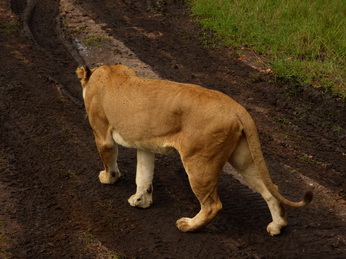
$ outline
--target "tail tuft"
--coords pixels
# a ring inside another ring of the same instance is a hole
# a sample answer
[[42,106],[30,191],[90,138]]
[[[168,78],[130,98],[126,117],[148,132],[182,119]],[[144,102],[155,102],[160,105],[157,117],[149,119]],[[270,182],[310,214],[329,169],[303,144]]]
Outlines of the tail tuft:
[[88,66],[81,66],[77,68],[76,73],[78,78],[81,79],[81,83],[84,88],[85,85],[88,81],[91,75],[91,71]]
[[311,204],[311,202],[313,198],[313,192],[311,191],[307,191],[305,194],[303,199],[305,204],[308,205],[310,202]]

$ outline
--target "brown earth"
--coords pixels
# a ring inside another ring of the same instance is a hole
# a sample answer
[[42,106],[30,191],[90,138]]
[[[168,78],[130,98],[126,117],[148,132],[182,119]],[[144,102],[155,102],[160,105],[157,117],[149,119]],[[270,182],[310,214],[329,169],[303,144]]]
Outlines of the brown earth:
[[[308,207],[301,209],[288,209],[289,225],[279,237],[270,237],[264,230],[271,217],[263,199],[228,174],[222,174],[219,191],[224,207],[212,223],[195,233],[181,233],[175,226],[175,221],[182,216],[193,216],[199,209],[197,201],[190,189],[184,170],[177,155],[157,156],[154,183],[154,206],[145,210],[131,208],[126,200],[135,190],[135,150],[120,149],[119,165],[124,177],[113,186],[100,185],[97,177],[101,165],[82,103],[80,86],[74,72],[79,63],[87,62],[90,66],[100,63],[98,47],[94,46],[93,56],[88,59],[75,49],[73,39],[83,32],[73,34],[68,24],[63,24],[66,13],[60,15],[59,0],[26,1],[22,0],[0,1],[0,133],[0,258],[311,258],[344,258],[346,253],[346,204],[345,200],[346,136],[346,107],[344,102],[318,89],[275,80],[272,75],[262,73],[239,61],[233,51],[223,47],[212,49],[203,43],[211,34],[200,29],[193,21],[184,1],[174,0],[159,1],[109,0],[69,0],[83,12],[82,17],[88,17],[104,28],[110,36],[124,43],[139,60],[151,68],[159,77],[182,82],[194,83],[229,94],[249,110],[258,126],[265,155],[272,177],[287,198],[298,200],[306,189],[313,189],[315,196],[313,203]],[[136,62],[135,69],[140,70],[142,65]],[[114,52],[119,52],[118,48],[109,48]],[[21,21],[19,30],[17,21]]]

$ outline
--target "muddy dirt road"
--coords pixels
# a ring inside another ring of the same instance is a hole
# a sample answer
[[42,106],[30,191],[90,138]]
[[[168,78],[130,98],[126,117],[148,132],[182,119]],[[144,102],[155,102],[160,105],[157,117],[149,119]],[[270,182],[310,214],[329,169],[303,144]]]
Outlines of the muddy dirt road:
[[[202,44],[210,35],[201,31],[192,21],[184,1],[84,0],[61,1],[55,0],[0,0],[0,258],[317,258],[344,258],[346,253],[346,140],[345,103],[306,87],[298,87],[292,83],[274,82],[271,76],[255,70],[238,60],[234,52],[226,48],[212,49]],[[124,177],[113,186],[100,185],[97,176],[102,167],[82,103],[80,86],[74,72],[77,65],[85,62],[92,67],[100,64],[127,63],[143,75],[197,84],[226,93],[245,106],[253,116],[259,129],[264,153],[272,176],[284,195],[298,201],[306,189],[313,189],[315,196],[313,203],[308,207],[301,209],[287,209],[289,225],[279,237],[270,237],[265,229],[271,217],[263,199],[226,172],[221,177],[219,191],[224,207],[212,223],[196,233],[181,233],[175,226],[175,221],[182,216],[193,216],[200,207],[190,188],[183,168],[177,155],[157,156],[154,180],[154,205],[146,210],[131,208],[126,199],[135,192],[135,150],[120,148],[119,165]],[[17,31],[18,19],[22,24]]]

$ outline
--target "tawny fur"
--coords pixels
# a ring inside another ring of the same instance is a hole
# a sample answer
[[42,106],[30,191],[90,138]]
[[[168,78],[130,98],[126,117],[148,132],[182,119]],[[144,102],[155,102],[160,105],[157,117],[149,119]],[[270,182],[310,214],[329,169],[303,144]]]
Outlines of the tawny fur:
[[190,182],[191,188],[200,202],[201,208],[200,212],[193,218],[182,218],[177,221],[177,227],[183,232],[195,230],[207,224],[217,213],[222,207],[217,192],[217,183],[221,169],[227,161],[242,174],[252,188],[259,192],[268,204],[273,220],[267,227],[267,231],[272,235],[278,235],[283,227],[287,225],[287,220],[283,205],[294,207],[303,207],[312,201],[312,192],[306,192],[302,202],[293,202],[283,197],[273,183],[268,172],[261,149],[256,127],[251,117],[245,109],[227,95],[195,85],[176,82],[138,77],[132,69],[123,65],[112,66],[104,66],[90,70],[86,67],[79,67],[76,72],[81,81],[85,106],[95,137],[96,144],[104,165],[104,170],[100,172],[99,178],[102,183],[111,184],[119,178],[120,174],[117,164],[117,144],[137,149],[137,171],[136,180],[137,188],[136,193],[129,198],[130,205],[146,208],[152,204],[152,183],[154,167],[154,153],[164,153],[175,150],[179,153]]

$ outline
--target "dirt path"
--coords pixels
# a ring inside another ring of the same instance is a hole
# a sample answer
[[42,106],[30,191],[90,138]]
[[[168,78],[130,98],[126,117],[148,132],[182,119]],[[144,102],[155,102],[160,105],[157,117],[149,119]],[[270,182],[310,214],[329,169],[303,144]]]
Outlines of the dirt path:
[[[346,231],[345,172],[346,164],[345,103],[321,95],[319,91],[307,91],[303,88],[287,84],[273,84],[269,75],[259,73],[237,60],[232,52],[226,49],[214,50],[204,46],[197,26],[191,23],[184,1],[80,0],[7,1],[0,0],[0,58],[1,62],[0,83],[0,258],[118,258],[125,257],[148,258],[303,258],[343,258],[346,253]],[[261,136],[264,152],[273,178],[284,194],[292,199],[299,199],[305,189],[313,189],[316,199],[308,208],[296,210],[288,209],[289,225],[281,236],[273,238],[266,234],[265,227],[271,217],[263,199],[228,174],[223,174],[220,185],[220,194],[224,209],[211,224],[196,233],[182,234],[175,228],[175,221],[182,216],[191,216],[198,211],[198,204],[189,187],[185,173],[177,155],[157,156],[154,184],[154,206],[146,210],[134,209],[127,204],[127,199],[135,190],[135,151],[126,149],[120,149],[119,166],[125,176],[115,186],[103,186],[98,182],[97,175],[101,165],[82,104],[79,82],[73,73],[77,65],[84,62],[93,65],[121,62],[132,66],[143,75],[199,84],[227,93],[247,108],[256,120]],[[17,19],[9,11],[10,6],[23,21],[29,38],[18,32],[9,31],[9,24]]]

